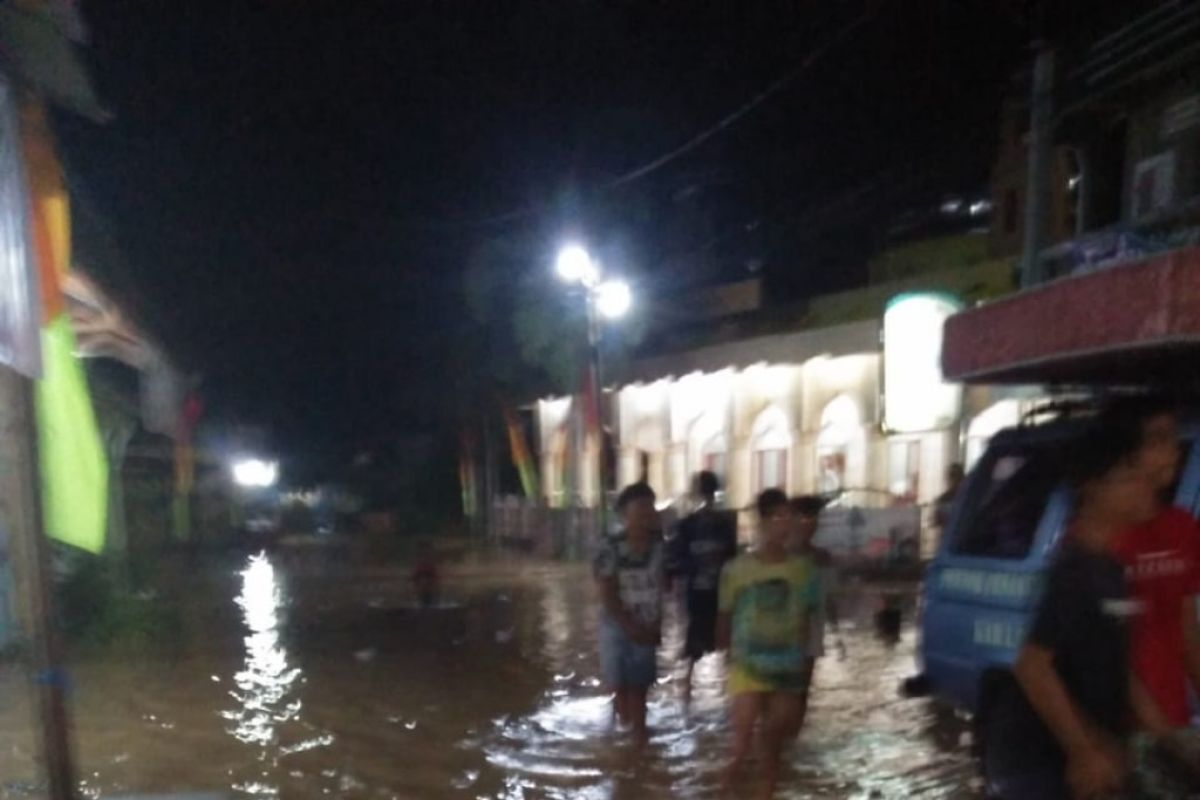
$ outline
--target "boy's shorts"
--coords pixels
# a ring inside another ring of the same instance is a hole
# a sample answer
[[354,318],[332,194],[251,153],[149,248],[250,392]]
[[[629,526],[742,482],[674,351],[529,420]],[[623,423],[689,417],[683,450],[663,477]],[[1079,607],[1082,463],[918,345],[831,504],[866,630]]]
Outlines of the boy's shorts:
[[642,645],[634,642],[614,623],[603,621],[600,627],[600,654],[602,678],[606,685],[612,689],[625,688],[648,688],[657,681],[657,648],[650,645]]
[[735,662],[729,665],[728,689],[730,696],[746,693],[785,693],[806,694],[808,689],[808,676],[803,672],[790,673],[767,676],[753,674]]

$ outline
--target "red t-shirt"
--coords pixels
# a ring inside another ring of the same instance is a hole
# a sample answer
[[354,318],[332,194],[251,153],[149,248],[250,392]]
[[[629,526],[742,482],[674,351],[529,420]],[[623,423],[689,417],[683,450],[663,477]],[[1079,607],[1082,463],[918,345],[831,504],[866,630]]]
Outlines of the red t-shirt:
[[1183,605],[1186,599],[1200,593],[1200,527],[1191,515],[1172,506],[1147,523],[1130,529],[1119,536],[1115,546],[1116,554],[1126,567],[1126,575],[1130,596],[1140,602],[1141,612],[1133,619],[1131,629],[1132,664],[1134,672],[1172,724],[1182,727],[1189,723],[1188,676],[1185,661],[1185,640],[1183,626]]

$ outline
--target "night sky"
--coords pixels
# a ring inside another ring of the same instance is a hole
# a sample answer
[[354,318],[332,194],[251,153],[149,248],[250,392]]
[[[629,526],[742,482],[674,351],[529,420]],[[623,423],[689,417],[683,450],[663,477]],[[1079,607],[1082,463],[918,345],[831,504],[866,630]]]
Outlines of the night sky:
[[[120,254],[103,267],[182,362],[201,374],[212,413],[268,423],[285,451],[338,456],[367,441],[442,424],[444,379],[455,363],[440,332],[467,324],[458,299],[464,265],[478,243],[499,234],[545,242],[544,270],[564,230],[624,242],[631,272],[661,295],[678,284],[764,272],[775,298],[785,300],[855,284],[889,217],[944,192],[985,189],[999,104],[1014,68],[1026,61],[1030,22],[1022,3],[963,0],[722,3],[574,0],[550,2],[433,1],[85,2],[94,75],[116,121],[102,127],[63,115],[58,124],[76,200],[100,221]],[[761,91],[866,11],[868,20],[771,98],[704,145],[635,181],[612,187],[612,181],[678,146]]]

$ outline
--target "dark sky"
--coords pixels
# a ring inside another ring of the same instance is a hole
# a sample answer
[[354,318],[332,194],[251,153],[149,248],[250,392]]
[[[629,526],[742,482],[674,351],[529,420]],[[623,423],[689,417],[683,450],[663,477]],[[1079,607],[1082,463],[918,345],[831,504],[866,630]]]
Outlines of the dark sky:
[[[122,254],[122,273],[152,327],[204,378],[211,405],[221,413],[268,422],[283,442],[314,453],[437,422],[440,381],[453,362],[433,334],[462,321],[456,295],[467,256],[484,238],[510,234],[543,238],[549,260],[559,231],[575,228],[596,239],[623,237],[647,286],[744,274],[747,264],[761,263],[775,291],[788,298],[853,284],[887,217],[940,191],[985,186],[998,106],[1013,68],[1026,59],[1027,25],[1020,3],[977,0],[828,0],[722,3],[574,0],[537,2],[359,0],[264,2],[84,1],[96,79],[117,120],[103,128],[65,117],[60,120],[69,172],[79,197],[105,221]],[[872,17],[813,67],[729,129],[661,169],[615,190],[603,185],[686,141],[778,78],[866,10]],[[508,221],[476,224],[517,210]]]

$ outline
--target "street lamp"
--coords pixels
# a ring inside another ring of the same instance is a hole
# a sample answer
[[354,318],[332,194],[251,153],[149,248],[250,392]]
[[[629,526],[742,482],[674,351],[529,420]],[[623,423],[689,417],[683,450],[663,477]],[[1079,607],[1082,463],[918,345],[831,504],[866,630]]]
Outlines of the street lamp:
[[587,287],[594,286],[598,278],[598,269],[585,248],[577,244],[565,245],[560,251],[556,261],[556,267],[559,277],[569,283],[578,283]]
[[594,291],[596,309],[600,315],[607,319],[614,320],[623,317],[628,311],[632,304],[632,296],[630,288],[625,282],[618,280],[607,280],[597,286]]
[[601,267],[580,244],[569,244],[560,249],[556,262],[557,275],[569,284],[578,284],[583,288],[586,302],[590,401],[597,415],[602,437],[597,446],[596,472],[599,489],[598,513],[601,536],[606,534],[606,497],[601,378],[601,357],[599,345],[599,318],[614,320],[623,317],[632,305],[632,293],[628,283],[617,279],[602,280]]
[[239,486],[249,489],[268,489],[276,483],[278,476],[278,466],[276,462],[250,458],[237,461],[231,466],[234,480]]

